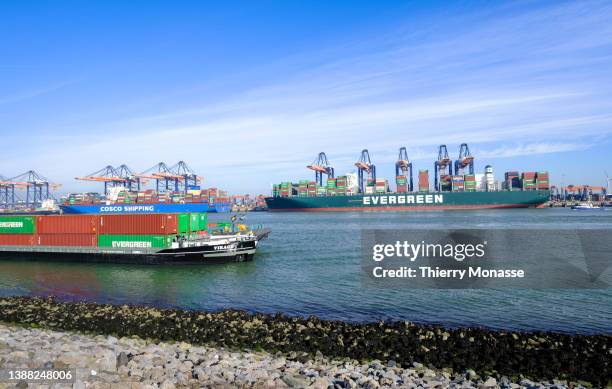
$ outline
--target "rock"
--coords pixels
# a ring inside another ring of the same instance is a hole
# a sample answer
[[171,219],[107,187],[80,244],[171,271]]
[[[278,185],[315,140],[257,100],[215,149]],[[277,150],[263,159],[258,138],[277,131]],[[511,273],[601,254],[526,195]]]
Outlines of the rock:
[[485,389],[486,388],[494,388],[498,386],[496,378],[490,377],[488,379],[484,381],[485,382],[480,385],[479,384],[479,388]]
[[127,354],[124,352],[122,352],[117,355],[116,366],[117,369],[122,366],[127,366],[127,365],[129,361]]
[[322,361],[324,357],[322,353],[321,353],[318,349],[315,354],[315,361]]
[[330,384],[329,380],[321,377],[317,378],[316,378],[314,382],[310,385],[311,388],[316,389],[326,389],[328,388]]
[[284,358],[279,358],[271,361],[270,366],[270,367],[274,369],[278,369],[286,365],[286,359]]
[[7,359],[11,361],[26,361],[30,359],[30,356],[28,352],[18,350],[12,352],[7,355]]
[[302,376],[298,374],[288,374],[281,377],[281,378],[284,383],[290,387],[306,387],[310,385],[311,383],[310,379],[304,376]]
[[163,382],[164,378],[164,369],[158,366],[155,366],[149,371],[150,375],[150,380],[156,383],[160,383]]
[[536,387],[534,382],[530,380],[526,379],[522,379],[519,383],[520,385],[528,388],[532,388]]
[[115,354],[110,350],[107,349],[103,350],[99,350],[95,352],[98,357],[98,359],[94,362],[100,371],[116,371],[117,365],[117,358]]
[[175,389],[176,387],[174,383],[173,383],[169,380],[165,380],[159,385],[159,389]]

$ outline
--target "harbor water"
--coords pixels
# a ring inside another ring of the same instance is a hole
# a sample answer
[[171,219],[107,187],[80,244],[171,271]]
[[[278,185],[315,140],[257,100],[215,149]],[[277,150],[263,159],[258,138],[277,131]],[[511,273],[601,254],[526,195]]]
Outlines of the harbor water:
[[[262,242],[253,262],[216,265],[185,265],[173,266],[89,264],[0,260],[0,295],[56,296],[65,301],[89,301],[118,304],[136,304],[206,310],[239,309],[258,312],[305,316],[314,315],[327,319],[366,322],[382,320],[405,320],[423,323],[440,324],[451,327],[472,326],[525,331],[544,330],[586,334],[599,333],[612,333],[612,289],[588,290],[487,289],[444,290],[388,289],[364,288],[361,283],[360,250],[361,229],[369,228],[534,228],[545,247],[550,228],[612,228],[612,211],[573,211],[569,209],[514,209],[505,210],[416,212],[310,213],[249,213],[248,224],[263,224],[273,229],[269,239]],[[225,215],[210,215],[213,221]]]

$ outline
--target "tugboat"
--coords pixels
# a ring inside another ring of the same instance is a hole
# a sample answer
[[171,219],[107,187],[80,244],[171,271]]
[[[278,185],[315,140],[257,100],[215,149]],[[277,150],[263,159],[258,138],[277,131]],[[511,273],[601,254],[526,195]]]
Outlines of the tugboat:
[[[227,233],[207,235],[186,241],[180,238],[173,242],[171,248],[162,250],[147,255],[145,259],[147,263],[164,263],[203,262],[211,263],[216,262],[243,262],[252,260],[256,250],[259,241],[266,238],[272,231],[268,228],[258,228],[254,230],[246,229],[233,233]],[[135,258],[138,262],[142,262],[143,257],[137,255]]]

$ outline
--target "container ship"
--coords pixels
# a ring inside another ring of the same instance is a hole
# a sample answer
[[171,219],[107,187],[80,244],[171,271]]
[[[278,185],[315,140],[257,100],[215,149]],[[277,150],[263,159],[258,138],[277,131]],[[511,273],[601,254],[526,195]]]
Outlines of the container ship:
[[[136,173],[124,164],[117,167],[109,166],[82,177],[76,177],[77,180],[100,183],[104,186],[103,194],[93,192],[66,195],[62,197],[57,204],[50,206],[46,203],[51,200],[50,189],[56,189],[62,185],[53,183],[35,171],[29,171],[9,179],[0,175],[0,214],[17,213],[45,214],[52,213],[83,214],[150,213],[228,212],[231,208],[231,199],[225,191],[215,188],[201,189],[200,184],[202,180],[183,160],[169,167],[163,161],[141,173]],[[156,189],[143,189],[149,183],[154,183]]]
[[208,223],[207,213],[179,213],[177,214],[146,214],[78,215],[0,216],[0,258],[19,259],[46,259],[66,261],[129,263],[209,263],[233,261],[241,262],[251,260],[255,254],[258,242],[269,234],[270,230],[261,228],[252,230],[244,225],[231,222]]
[[61,198],[59,206],[63,213],[70,214],[102,214],[125,213],[174,213],[229,212],[231,208],[231,199],[225,191],[216,188],[200,189],[189,189],[185,192],[159,192],[152,190],[130,191],[124,188],[111,188],[106,196],[96,193],[72,194]]
[[[481,174],[474,173],[474,159],[469,150],[467,144],[461,144],[458,158],[453,162],[449,156],[446,145],[441,145],[438,150],[438,158],[434,163],[434,184],[432,189],[430,185],[429,170],[419,170],[417,186],[413,186],[413,165],[408,158],[406,148],[401,147],[395,167],[396,191],[391,190],[387,179],[376,177],[376,167],[371,161],[368,150],[363,150],[360,158],[355,165],[358,172],[335,177],[334,167],[329,163],[326,154],[322,152],[314,162],[306,167],[315,171],[315,180],[301,180],[297,183],[285,182],[273,185],[272,197],[265,198],[269,211],[408,211],[431,210],[453,210],[542,207],[550,198],[549,174],[545,171],[520,173],[516,171],[506,172],[502,183],[494,179],[493,166],[487,165]],[[325,182],[322,176],[327,176]]]

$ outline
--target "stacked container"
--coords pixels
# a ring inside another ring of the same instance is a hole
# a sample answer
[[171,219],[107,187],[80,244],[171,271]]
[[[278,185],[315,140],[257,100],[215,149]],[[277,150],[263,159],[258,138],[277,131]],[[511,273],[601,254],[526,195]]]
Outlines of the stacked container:
[[345,176],[339,176],[336,180],[336,191],[337,195],[346,195],[347,193],[347,177]]
[[536,173],[534,172],[523,172],[522,175],[522,184],[523,190],[535,190],[536,188]]
[[405,175],[399,175],[397,176],[396,177],[396,182],[397,192],[400,193],[408,193],[407,178]]
[[334,178],[328,178],[326,183],[327,191],[327,195],[336,195],[336,179]]
[[389,190],[388,180],[383,178],[377,178],[375,181],[375,192],[380,194],[383,193],[387,193]]
[[308,196],[313,197],[317,195],[317,186],[316,182],[312,181],[309,181],[307,185],[307,192]]
[[446,175],[440,175],[440,181],[439,183],[441,192],[442,191],[449,191],[453,190],[453,176],[444,174]]
[[505,173],[504,177],[505,189],[508,190],[520,190],[522,187],[521,182],[519,176],[519,172],[515,171],[510,171]]
[[301,197],[306,197],[308,194],[308,185],[309,181],[307,180],[300,180],[298,183],[298,196]]
[[194,234],[199,234],[208,229],[208,219],[206,213],[181,213],[177,214],[132,214],[96,215],[0,216],[0,245],[41,246],[80,247],[148,248],[169,248],[176,235],[190,236]]
[[289,182],[282,182],[280,185],[280,196],[283,197],[288,197],[292,195],[293,195],[293,184]]
[[34,244],[33,239],[36,232],[36,222],[34,216],[0,216],[0,245],[29,245]]
[[464,182],[464,176],[460,175],[456,175],[452,176],[452,191],[464,191],[465,187]]
[[37,235],[35,237],[35,245],[46,246],[72,246],[93,247],[97,247],[97,238],[99,230],[99,215],[64,215],[60,216],[36,216]]
[[538,190],[548,190],[550,189],[549,178],[548,172],[544,171],[540,172],[537,172],[536,179],[536,185]]
[[374,194],[376,190],[376,182],[372,180],[367,180],[365,188],[365,194]]
[[464,190],[467,192],[472,192],[476,191],[477,185],[476,175],[472,174],[467,174],[469,175],[464,175]]
[[429,192],[429,179],[428,170],[421,170],[420,169],[418,178],[419,186],[419,192]]

